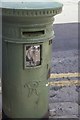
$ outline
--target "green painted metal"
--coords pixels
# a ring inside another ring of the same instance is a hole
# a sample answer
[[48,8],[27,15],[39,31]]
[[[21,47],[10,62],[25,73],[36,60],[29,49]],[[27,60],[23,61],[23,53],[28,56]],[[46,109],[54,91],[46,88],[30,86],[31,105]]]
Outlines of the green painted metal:
[[[2,34],[3,38],[2,43],[2,77],[3,105],[3,110],[6,115],[11,118],[40,118],[44,116],[48,110],[48,86],[47,86],[49,75],[48,75],[50,70],[51,64],[50,65],[51,53],[52,41],[51,41],[54,37],[53,26],[54,16],[62,11],[62,4],[56,3],[43,3],[39,2],[41,3],[6,3],[2,5],[2,14],[3,19],[2,26],[3,30]],[[24,46],[26,45],[40,45],[41,47],[41,58],[40,56],[41,63],[39,66],[27,67],[25,69],[24,64],[25,55]]]

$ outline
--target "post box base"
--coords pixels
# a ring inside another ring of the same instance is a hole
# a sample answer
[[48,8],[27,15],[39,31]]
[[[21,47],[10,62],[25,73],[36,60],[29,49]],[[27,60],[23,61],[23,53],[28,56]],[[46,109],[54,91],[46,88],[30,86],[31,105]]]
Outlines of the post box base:
[[43,118],[39,120],[49,120],[49,111],[43,116]]
[[[11,120],[11,118],[9,118],[2,110],[2,120]],[[43,118],[38,119],[40,120],[49,120],[49,111],[43,116]],[[37,117],[36,120],[38,120]]]

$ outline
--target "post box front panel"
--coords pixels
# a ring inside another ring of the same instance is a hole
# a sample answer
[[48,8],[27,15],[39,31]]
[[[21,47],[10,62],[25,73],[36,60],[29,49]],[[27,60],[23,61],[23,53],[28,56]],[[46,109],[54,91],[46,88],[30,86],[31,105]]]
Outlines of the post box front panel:
[[[40,117],[44,115],[47,112],[48,108],[48,86],[45,86],[48,84],[48,80],[47,77],[50,66],[51,50],[51,46],[50,41],[48,41],[43,43],[29,44],[21,44],[5,43],[6,50],[4,51],[4,55],[6,54],[4,61],[7,60],[7,66],[5,66],[5,71],[3,67],[4,74],[3,91],[4,89],[3,98],[4,102],[3,103],[3,109],[5,113],[9,116],[14,117],[14,116],[16,117],[20,116],[21,117]],[[38,55],[38,58],[35,57],[34,64],[31,58],[30,59],[32,63],[28,63],[26,59],[27,55],[27,51],[28,53],[30,48],[30,52],[33,53],[33,49],[36,55]],[[26,69],[23,69],[23,65],[25,65]],[[22,64],[24,63],[24,59],[26,64]],[[30,69],[27,69],[28,68]]]

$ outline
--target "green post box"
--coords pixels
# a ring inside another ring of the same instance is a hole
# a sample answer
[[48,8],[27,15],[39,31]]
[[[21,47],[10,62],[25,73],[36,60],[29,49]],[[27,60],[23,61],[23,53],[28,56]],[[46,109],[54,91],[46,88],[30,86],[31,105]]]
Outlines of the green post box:
[[62,4],[54,2],[18,2],[20,3],[15,2],[15,3],[10,2],[9,2],[2,3],[2,38],[3,36],[2,43],[2,89],[3,109],[4,113],[10,118],[41,118],[45,116],[48,110],[48,79],[50,75],[50,68],[51,52],[52,40],[54,36],[53,27],[54,16],[62,11]]

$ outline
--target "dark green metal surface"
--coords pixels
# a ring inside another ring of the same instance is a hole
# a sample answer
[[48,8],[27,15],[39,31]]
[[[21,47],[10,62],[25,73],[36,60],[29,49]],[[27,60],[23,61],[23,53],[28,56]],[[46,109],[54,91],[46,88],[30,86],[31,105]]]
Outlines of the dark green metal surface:
[[[51,64],[50,66],[51,52],[52,40],[54,36],[53,28],[53,24],[54,18],[53,16],[60,13],[62,9],[62,4],[56,3],[51,3],[6,3],[2,5],[2,14],[3,19],[2,26],[3,30],[2,35],[3,36],[2,45],[3,50],[2,51],[3,62],[2,67],[2,77],[3,105],[3,110],[6,115],[11,118],[40,118],[44,116],[48,110],[48,86],[47,86],[49,75]],[[27,45],[29,46],[34,45],[39,45],[41,46],[40,61],[41,61],[40,65],[31,67],[24,67],[25,65],[25,51],[24,46]]]

